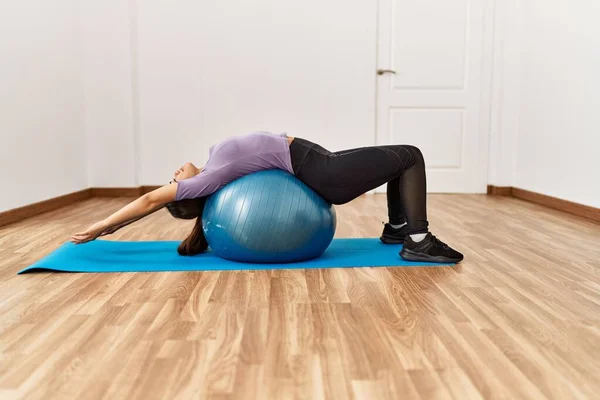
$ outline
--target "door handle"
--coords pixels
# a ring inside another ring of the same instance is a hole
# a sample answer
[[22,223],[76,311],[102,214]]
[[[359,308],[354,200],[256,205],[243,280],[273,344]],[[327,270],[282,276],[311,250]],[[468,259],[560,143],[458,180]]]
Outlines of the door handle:
[[377,72],[378,75],[384,75],[382,74],[386,73],[396,74],[396,71],[388,69],[378,69]]

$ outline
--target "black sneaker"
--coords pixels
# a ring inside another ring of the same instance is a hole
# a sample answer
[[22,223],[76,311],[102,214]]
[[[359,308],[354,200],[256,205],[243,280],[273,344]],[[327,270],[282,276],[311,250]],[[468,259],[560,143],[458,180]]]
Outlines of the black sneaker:
[[394,228],[388,223],[386,223],[382,234],[380,238],[381,241],[386,244],[402,244],[404,241],[407,234],[407,224],[399,228]]
[[441,263],[457,263],[463,260],[463,255],[448,246],[430,233],[427,233],[427,236],[421,242],[414,242],[409,235],[404,239],[404,246],[399,255],[404,259],[408,261],[434,262]]

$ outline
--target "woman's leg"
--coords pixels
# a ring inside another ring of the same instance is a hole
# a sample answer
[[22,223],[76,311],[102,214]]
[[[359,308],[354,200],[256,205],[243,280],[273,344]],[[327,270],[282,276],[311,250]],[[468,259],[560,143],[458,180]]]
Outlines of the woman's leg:
[[411,159],[414,163],[402,173],[400,184],[400,196],[405,210],[409,233],[426,233],[428,229],[426,202],[426,192],[427,194],[425,164],[423,156],[421,152],[417,147],[411,146],[405,146],[411,154]]
[[[383,243],[390,244],[396,244],[403,243],[407,234],[414,233],[418,233],[412,227],[422,225],[428,226],[426,219],[408,224],[409,217],[405,217],[405,209],[409,211],[411,216],[422,215],[426,216],[426,184],[425,163],[422,154],[416,147],[408,146],[407,148],[415,161],[414,165],[406,169],[401,176],[388,182],[387,187],[387,199],[389,223],[385,224],[383,232],[380,238]],[[423,210],[419,210],[422,206]]]
[[389,213],[392,223],[405,220],[408,224],[408,233],[427,233],[425,164],[421,153],[416,147],[402,145],[369,147],[353,149],[332,153],[318,145],[296,138],[291,146],[292,162],[296,175],[324,198],[334,204],[344,204],[369,191],[388,183],[388,199]]
[[[388,234],[392,234],[396,231],[400,230],[397,228],[393,228],[392,225],[399,226],[406,224],[406,219],[404,213],[404,209],[402,201],[402,197],[400,192],[401,182],[401,177],[398,177],[391,180],[387,183],[387,190],[386,188],[387,197],[388,215],[389,225]],[[346,150],[332,153],[337,156],[352,153],[358,149],[352,149],[350,150]],[[402,240],[394,240],[395,243],[402,243]]]
[[400,193],[401,181],[401,177],[398,177],[391,180],[387,183],[387,187],[386,192],[387,198],[388,214],[389,224],[397,226],[402,225],[406,223],[406,219],[404,213],[404,207],[402,201],[402,197]]
[[290,147],[294,174],[328,201],[334,204],[344,204],[363,194],[388,182],[388,202],[390,219],[399,222],[401,214],[405,217],[407,224],[400,233],[406,237],[401,255],[405,260],[449,263],[462,261],[463,256],[429,233],[426,209],[426,181],[425,164],[422,154],[417,147],[403,145],[370,147],[347,150],[335,154],[313,143],[296,138]]

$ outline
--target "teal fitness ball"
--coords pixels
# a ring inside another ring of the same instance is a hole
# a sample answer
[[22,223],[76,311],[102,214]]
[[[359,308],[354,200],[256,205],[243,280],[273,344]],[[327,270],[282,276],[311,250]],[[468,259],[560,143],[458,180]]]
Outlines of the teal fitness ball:
[[281,263],[296,262],[316,258],[323,254],[333,239],[336,226],[336,209],[305,184],[290,173],[280,170],[265,170],[244,176],[226,185],[207,199],[202,218],[202,226],[211,250],[220,257],[234,261],[254,263]]

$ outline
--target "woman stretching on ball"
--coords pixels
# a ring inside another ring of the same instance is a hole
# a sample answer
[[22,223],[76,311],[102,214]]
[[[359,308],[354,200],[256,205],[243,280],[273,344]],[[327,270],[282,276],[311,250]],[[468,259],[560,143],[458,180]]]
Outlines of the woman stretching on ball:
[[359,148],[332,153],[318,145],[303,139],[261,132],[256,132],[249,135],[234,137],[210,148],[208,161],[202,169],[189,162],[175,172],[171,183],[142,196],[107,218],[72,237],[73,243],[83,243],[111,233],[166,206],[170,213],[176,218],[189,219],[198,218],[190,235],[179,245],[178,252],[182,255],[194,255],[205,251],[208,247],[202,228],[201,216],[206,197],[232,181],[250,173],[268,169],[281,169],[294,175],[331,204],[344,204],[373,189],[387,183],[387,198],[389,222],[385,224],[381,238],[382,242],[388,244],[405,243],[400,254],[405,260],[448,263],[461,261],[463,256],[428,232],[426,205],[426,179],[424,159],[419,149],[408,145],[396,145]]

